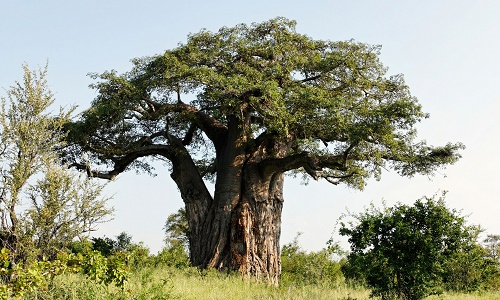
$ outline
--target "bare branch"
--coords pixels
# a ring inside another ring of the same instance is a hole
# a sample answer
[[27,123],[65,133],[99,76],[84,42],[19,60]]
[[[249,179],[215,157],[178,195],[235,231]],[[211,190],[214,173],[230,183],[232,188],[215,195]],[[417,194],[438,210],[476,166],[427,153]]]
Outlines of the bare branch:
[[340,184],[340,183],[342,179],[346,179],[355,175],[357,174],[354,172],[352,172],[346,175],[340,176],[335,176],[329,175],[325,176],[321,176],[319,177],[323,178],[330,183],[336,185]]

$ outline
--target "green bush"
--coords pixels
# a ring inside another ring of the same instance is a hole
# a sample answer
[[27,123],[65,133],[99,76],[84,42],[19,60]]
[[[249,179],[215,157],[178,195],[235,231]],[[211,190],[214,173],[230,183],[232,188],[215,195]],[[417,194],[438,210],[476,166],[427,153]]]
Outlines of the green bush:
[[71,253],[77,254],[81,254],[83,255],[93,250],[93,243],[89,240],[85,238],[86,239],[77,240],[73,241],[68,245],[67,250]]
[[443,267],[443,283],[446,290],[456,292],[470,292],[485,289],[497,288],[497,285],[500,278],[499,265],[498,261],[495,261],[486,257],[487,251],[485,248],[478,244],[474,244],[465,249],[464,249],[453,254],[445,263]]
[[147,266],[151,264],[153,258],[150,256],[149,249],[141,243],[135,244],[135,243],[128,245],[127,249],[124,252],[128,254],[128,259],[129,265],[132,269],[136,270]]
[[130,276],[130,269],[128,265],[129,255],[125,252],[115,252],[114,254],[107,257],[103,256],[100,251],[94,250],[84,255],[78,255],[74,261],[74,265],[77,267],[81,267],[82,272],[91,280],[101,284],[109,285],[113,283],[117,286],[123,289],[125,284]]
[[19,263],[15,264],[12,263],[13,253],[5,248],[0,249],[0,274],[2,279],[0,285],[0,299],[10,299],[18,297],[23,297],[25,294],[34,293],[41,289],[47,289],[55,276],[74,271],[74,269],[66,264],[58,260],[52,261],[35,261],[28,264]]
[[155,266],[161,266],[174,267],[179,269],[183,269],[189,267],[190,265],[189,257],[184,246],[180,243],[179,243],[164,247],[153,259]]
[[399,204],[389,208],[378,209],[372,206],[359,214],[349,214],[356,220],[347,224],[341,223],[340,234],[349,237],[351,252],[343,269],[347,278],[357,278],[367,283],[371,287],[373,295],[380,296],[384,299],[421,299],[431,294],[442,293],[444,288],[468,292],[478,290],[493,273],[488,271],[488,260],[482,247],[478,245],[477,238],[479,231],[478,227],[466,225],[465,218],[456,211],[447,209],[443,199],[426,198],[417,200],[413,206]]
[[326,248],[316,252],[307,252],[301,249],[298,242],[298,236],[292,242],[283,246],[281,255],[282,273],[281,283],[283,286],[292,285],[300,286],[313,284],[328,285],[330,286],[338,284],[344,280],[341,270],[340,263],[332,260],[332,248]]
[[116,241],[108,237],[94,237],[91,239],[92,243],[92,249],[96,251],[99,251],[103,256],[107,257],[111,255],[116,251],[115,247],[116,245]]
[[108,237],[93,237],[91,241],[85,240],[72,243],[70,248],[73,253],[81,253],[84,255],[92,251],[98,251],[103,257],[110,258],[117,256],[126,256],[127,267],[134,269],[137,269],[146,266],[151,263],[151,260],[149,250],[142,242],[136,243],[132,242],[132,238],[133,237],[122,231],[114,240]]

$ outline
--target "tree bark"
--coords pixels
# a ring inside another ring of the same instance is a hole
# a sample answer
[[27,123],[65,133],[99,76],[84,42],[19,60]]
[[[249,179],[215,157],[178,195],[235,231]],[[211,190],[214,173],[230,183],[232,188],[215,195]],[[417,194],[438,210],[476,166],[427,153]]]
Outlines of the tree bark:
[[217,176],[213,201],[209,205],[205,215],[197,218],[204,220],[203,225],[199,231],[190,233],[190,243],[195,243],[190,249],[196,249],[197,253],[191,253],[191,261],[193,265],[205,268],[215,268],[219,270],[238,271],[245,277],[266,281],[277,286],[281,273],[280,249],[281,219],[283,200],[283,191],[284,171],[275,165],[263,167],[262,163],[268,151],[267,147],[271,145],[273,153],[279,156],[286,152],[289,145],[268,140],[269,145],[254,148],[248,154],[245,150],[245,136],[241,125],[236,118],[229,121],[227,134],[224,138],[225,143],[217,149]]
[[172,164],[172,170],[171,177],[176,182],[185,205],[186,214],[189,230],[188,234],[190,259],[193,266],[202,266],[203,262],[202,258],[206,250],[204,243],[203,230],[206,218],[208,214],[208,208],[212,206],[213,199],[208,190],[191,157],[185,148],[177,141],[178,147],[175,156],[170,157]]
[[283,186],[284,174],[280,173],[263,175],[256,166],[245,166],[239,179],[230,181],[227,185],[232,185],[232,189],[228,187],[229,190],[241,189],[236,199],[232,198],[233,202],[228,205],[213,205],[209,210],[205,219],[206,222],[200,236],[190,239],[190,243],[202,243],[192,246],[203,250],[192,256],[192,263],[203,268],[215,268],[219,270],[238,271],[247,278],[255,278],[277,285],[281,274],[280,248],[281,218],[283,202]]
[[233,263],[239,267],[239,271],[247,277],[254,277],[265,280],[277,286],[281,271],[280,248],[281,220],[283,201],[283,186],[284,174],[280,173],[263,176],[256,170],[248,167],[244,173],[244,182],[242,198],[232,213],[231,228],[231,253]]

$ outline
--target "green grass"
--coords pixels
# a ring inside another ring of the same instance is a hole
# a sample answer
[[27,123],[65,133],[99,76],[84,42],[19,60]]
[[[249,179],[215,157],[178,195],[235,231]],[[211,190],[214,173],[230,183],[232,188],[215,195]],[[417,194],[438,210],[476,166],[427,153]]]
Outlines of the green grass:
[[496,300],[500,299],[500,291],[489,291],[485,292],[476,292],[468,294],[448,293],[443,295],[427,297],[426,300],[435,300],[439,299],[446,300],[474,300],[478,299],[483,300]]
[[181,298],[178,299],[265,299],[348,299],[349,295],[353,299],[367,299],[369,295],[369,291],[362,289],[347,288],[345,285],[334,287],[322,287],[317,285],[300,287],[292,286],[278,288],[260,283],[244,281],[237,275],[224,275],[211,272],[207,276],[193,275],[182,275],[172,276],[170,281],[173,286],[173,292]]
[[[146,267],[132,274],[131,278],[123,290],[112,285],[108,287],[103,285],[97,284],[87,279],[82,275],[69,274],[56,277],[48,289],[39,291],[35,294],[25,295],[24,299],[40,299],[53,300],[57,299],[80,300],[142,299],[146,300],[155,299],[177,299],[182,300],[197,299],[221,299],[225,300],[234,299],[318,299],[343,299],[347,300],[362,299],[369,299],[370,291],[361,287],[355,287],[342,283],[333,286],[311,285],[302,286],[294,285],[275,287],[260,283],[242,280],[240,276],[223,274],[216,272],[200,272],[193,268],[182,270],[171,268],[152,268]],[[486,293],[460,294],[450,294],[428,297],[429,300],[446,299],[444,300],[500,299],[500,292],[488,292]]]

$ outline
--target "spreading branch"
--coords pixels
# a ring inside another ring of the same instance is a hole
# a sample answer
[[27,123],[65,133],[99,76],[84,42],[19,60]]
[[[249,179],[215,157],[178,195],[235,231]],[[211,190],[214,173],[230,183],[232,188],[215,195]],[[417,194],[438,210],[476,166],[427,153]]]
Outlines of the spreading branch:
[[227,127],[216,119],[205,112],[196,108],[196,107],[183,103],[167,104],[162,104],[149,100],[146,101],[152,106],[150,113],[154,118],[159,119],[159,116],[166,115],[171,112],[180,113],[186,113],[193,118],[192,120],[197,127],[203,131],[206,135],[214,144],[218,144],[221,139],[227,132]]
[[321,177],[320,172],[325,168],[342,171],[346,171],[347,169],[344,159],[344,155],[325,155],[321,156],[312,154],[306,151],[301,153],[281,158],[277,158],[267,159],[261,162],[261,166],[264,170],[268,170],[274,172],[285,172],[297,169],[302,168],[312,177],[316,180]]
[[100,171],[92,170],[90,164],[84,163],[74,162],[69,166],[80,170],[85,171],[89,177],[100,178],[102,179],[113,180],[121,173],[127,169],[129,165],[133,163],[136,159],[152,155],[160,155],[166,158],[170,159],[174,156],[175,147],[168,145],[148,145],[138,148],[134,151],[126,155],[119,157],[114,157],[112,160],[114,164],[112,169],[107,171]]

